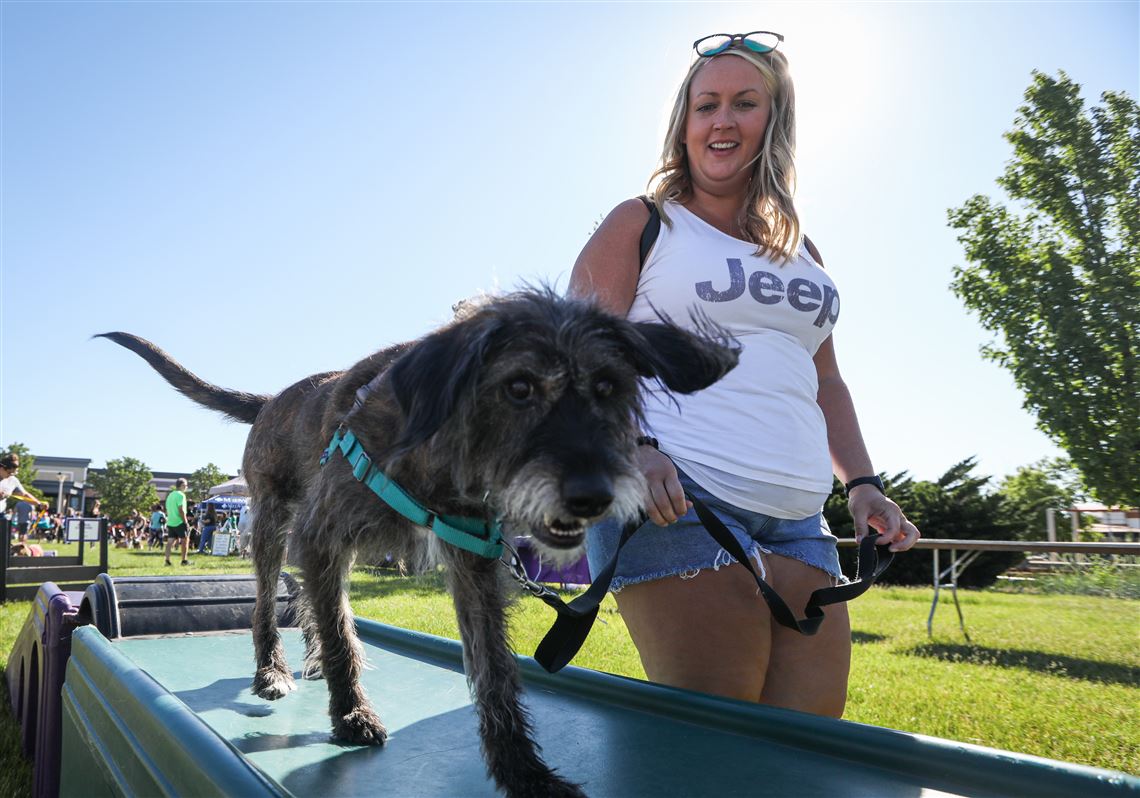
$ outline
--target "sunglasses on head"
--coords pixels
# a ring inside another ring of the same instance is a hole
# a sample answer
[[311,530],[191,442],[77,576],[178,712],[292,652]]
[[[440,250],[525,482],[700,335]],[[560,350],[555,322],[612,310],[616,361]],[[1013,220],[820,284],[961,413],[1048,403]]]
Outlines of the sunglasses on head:
[[754,31],[749,33],[739,34],[727,34],[721,33],[709,35],[694,42],[693,47],[699,57],[710,57],[721,53],[733,47],[743,47],[757,53],[766,53],[775,50],[784,39],[783,35],[768,31]]

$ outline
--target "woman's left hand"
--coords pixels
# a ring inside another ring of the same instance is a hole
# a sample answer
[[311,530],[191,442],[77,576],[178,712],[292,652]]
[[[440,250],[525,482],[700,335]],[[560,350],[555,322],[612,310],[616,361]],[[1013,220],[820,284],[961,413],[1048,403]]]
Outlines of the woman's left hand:
[[899,552],[912,548],[919,538],[921,533],[905,516],[897,504],[871,485],[860,485],[852,490],[849,496],[849,509],[854,521],[856,539],[860,540],[868,534],[869,527],[873,527],[880,535],[877,545],[889,545],[890,551]]

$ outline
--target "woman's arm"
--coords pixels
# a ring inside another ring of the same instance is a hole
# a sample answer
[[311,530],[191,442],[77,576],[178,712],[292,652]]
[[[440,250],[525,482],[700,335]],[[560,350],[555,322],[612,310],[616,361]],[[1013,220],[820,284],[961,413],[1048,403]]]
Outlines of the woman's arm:
[[0,499],[8,498],[10,496],[29,502],[35,507],[48,506],[46,502],[42,502],[38,499],[26,491],[21,484],[17,482],[16,486],[12,489],[11,493],[0,495]]
[[593,297],[602,307],[618,316],[626,316],[633,302],[640,272],[638,248],[641,234],[650,214],[640,199],[630,199],[615,207],[590,237],[576,261],[571,275],[568,292],[571,297]]
[[821,408],[827,423],[828,442],[836,475],[845,483],[857,477],[875,475],[861,432],[851,396],[838,368],[832,337],[828,336],[821,345],[814,358],[818,380],[817,401]]
[[[827,427],[828,442],[835,473],[844,484],[860,476],[876,475],[863,439],[850,393],[840,373],[831,336],[827,337],[814,357],[818,380],[817,402],[823,413]],[[868,524],[881,534],[880,544],[890,544],[891,551],[903,551],[912,547],[920,535],[919,530],[907,520],[898,505],[881,493],[872,485],[859,485],[851,491],[848,498],[850,510],[854,521],[856,538],[860,539],[868,533]]]

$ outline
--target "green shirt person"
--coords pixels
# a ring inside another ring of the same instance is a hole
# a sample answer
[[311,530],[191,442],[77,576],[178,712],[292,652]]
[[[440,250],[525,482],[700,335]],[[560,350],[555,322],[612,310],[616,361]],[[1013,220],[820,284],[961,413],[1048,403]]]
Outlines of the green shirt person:
[[171,566],[170,553],[175,540],[180,538],[182,556],[181,565],[189,565],[188,552],[190,536],[190,528],[187,509],[187,502],[185,491],[189,485],[185,478],[179,478],[166,498],[167,536],[165,552],[165,565]]

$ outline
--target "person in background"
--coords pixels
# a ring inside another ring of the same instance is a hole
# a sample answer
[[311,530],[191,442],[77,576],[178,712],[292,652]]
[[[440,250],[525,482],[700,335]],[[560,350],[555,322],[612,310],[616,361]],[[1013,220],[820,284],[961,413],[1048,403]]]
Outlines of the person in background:
[[128,530],[128,545],[132,548],[142,548],[145,536],[146,521],[141,512],[137,509],[132,509],[126,523]]
[[175,540],[179,540],[182,554],[181,565],[189,565],[188,554],[190,541],[191,527],[185,492],[189,482],[184,478],[179,478],[168,495],[166,501],[166,523],[167,539],[165,549],[165,565],[171,566],[170,554]]
[[33,522],[34,510],[33,504],[25,500],[16,502],[14,515],[15,525],[18,540],[22,542],[27,540],[28,534]]
[[227,555],[236,548],[239,548],[239,517],[237,512],[228,512],[220,523],[218,531],[229,534],[229,550],[223,553]]
[[223,525],[222,523],[223,530],[235,534],[238,530],[238,514],[233,512],[227,513]]
[[46,540],[50,540],[52,531],[54,526],[51,513],[46,503],[41,509],[34,525],[36,538]]
[[10,555],[14,557],[41,557],[45,556],[45,551],[40,545],[23,542],[11,544]]
[[251,503],[247,503],[241,510],[239,516],[237,526],[239,534],[239,547],[242,557],[248,556],[252,524],[253,512]]
[[187,508],[187,515],[190,533],[190,547],[196,548],[200,539],[199,530],[199,515],[196,509],[188,503]]
[[165,536],[166,516],[162,509],[162,503],[156,503],[151,507],[150,527],[149,525],[150,537],[149,542],[151,546],[157,547],[161,545]]
[[[803,636],[774,622],[753,578],[705,533],[684,492],[700,498],[726,525],[765,578],[800,615],[812,591],[841,582],[836,542],[820,512],[837,474],[848,486],[848,500],[858,538],[874,527],[893,552],[912,548],[920,533],[884,491],[862,439],[852,399],[838,368],[831,332],[839,316],[839,293],[817,250],[803,234],[792,198],[795,185],[795,104],[787,59],[777,49],[782,35],[759,31],[698,39],[694,59],[675,100],[652,196],[620,203],[591,236],[574,267],[569,290],[635,322],[656,321],[662,314],[700,330],[705,318],[734,336],[742,346],[739,365],[717,384],[692,395],[666,396],[649,386],[638,456],[647,485],[645,508],[650,519],[622,551],[612,585],[618,606],[651,681],[823,715],[841,716],[846,701],[852,635],[845,604],[830,606],[816,636]],[[586,546],[592,573],[611,558],[622,530],[616,524],[603,522],[590,529]],[[643,265],[639,258],[639,243],[653,208],[663,223]]]
[[201,532],[201,538],[197,553],[202,554],[206,554],[206,549],[212,545],[214,533],[218,526],[218,517],[213,506],[210,506],[207,511],[202,521]]
[[[33,506],[38,507],[47,503],[42,502],[26,491],[16,475],[19,468],[19,456],[13,451],[0,457],[0,511],[7,514],[7,498],[16,497]],[[5,519],[4,527],[6,532],[8,529],[8,523]],[[26,536],[27,529],[25,528],[22,533]]]

